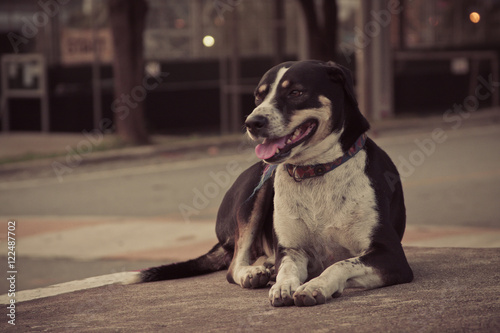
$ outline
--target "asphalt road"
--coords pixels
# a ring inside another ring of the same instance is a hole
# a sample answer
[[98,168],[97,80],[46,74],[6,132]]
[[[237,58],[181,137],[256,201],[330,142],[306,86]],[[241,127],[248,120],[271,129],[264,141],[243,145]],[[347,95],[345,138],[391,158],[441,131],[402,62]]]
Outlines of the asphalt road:
[[[0,215],[15,218],[23,216],[117,216],[138,217],[167,216],[185,220],[209,219],[214,217],[225,192],[240,172],[257,160],[248,146],[238,149],[213,152],[212,156],[160,156],[150,159],[117,162],[77,167],[59,179],[52,170],[40,171],[36,174],[26,175],[20,179],[11,179],[7,176],[0,180]],[[408,223],[414,225],[441,225],[499,227],[500,223],[500,206],[497,201],[500,196],[500,155],[497,143],[500,139],[500,125],[493,125],[453,129],[428,128],[417,133],[391,135],[374,140],[389,153],[402,175],[407,207]]]
[[249,150],[232,150],[213,153],[213,157],[205,154],[191,154],[179,157],[161,156],[140,160],[111,162],[97,165],[81,165],[59,179],[53,170],[43,170],[31,176],[18,180],[7,179],[0,186],[0,210],[4,216],[24,216],[28,215],[43,216],[124,216],[142,217],[172,215],[182,216],[183,209],[189,212],[184,215],[194,219],[199,218],[208,212],[213,213],[220,203],[225,192],[236,178],[238,174],[257,160]]

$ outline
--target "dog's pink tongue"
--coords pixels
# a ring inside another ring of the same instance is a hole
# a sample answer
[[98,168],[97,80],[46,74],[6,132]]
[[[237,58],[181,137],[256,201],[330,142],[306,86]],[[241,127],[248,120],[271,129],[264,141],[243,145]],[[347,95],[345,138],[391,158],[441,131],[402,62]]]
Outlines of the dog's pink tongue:
[[278,148],[282,149],[285,145],[286,136],[276,139],[272,140],[268,139],[265,139],[262,144],[257,145],[255,149],[255,152],[258,158],[264,160],[271,158],[276,152]]

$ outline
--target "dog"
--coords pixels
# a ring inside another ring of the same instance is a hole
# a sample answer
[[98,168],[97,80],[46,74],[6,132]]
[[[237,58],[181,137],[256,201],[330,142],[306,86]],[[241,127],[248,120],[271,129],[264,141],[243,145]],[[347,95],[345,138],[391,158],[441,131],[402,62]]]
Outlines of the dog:
[[398,172],[388,155],[367,136],[369,125],[359,109],[354,93],[352,76],[349,70],[334,62],[309,61],[285,62],[270,69],[262,78],[255,91],[255,109],[244,121],[249,138],[259,142],[254,151],[261,160],[243,172],[225,195],[217,214],[216,231],[219,242],[206,254],[193,260],[150,268],[139,273],[139,282],[146,282],[182,278],[227,269],[227,280],[246,288],[260,288],[270,285],[269,300],[273,306],[309,306],[327,303],[330,298],[340,296],[345,288],[363,288],[368,289],[411,282],[414,275],[407,261],[401,244],[406,222],[406,217],[403,192]]

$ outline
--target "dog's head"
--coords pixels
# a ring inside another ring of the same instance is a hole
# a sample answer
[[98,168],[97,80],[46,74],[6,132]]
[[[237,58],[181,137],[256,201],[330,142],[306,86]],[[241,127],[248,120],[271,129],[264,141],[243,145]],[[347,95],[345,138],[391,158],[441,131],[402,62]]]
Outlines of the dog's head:
[[332,62],[308,61],[287,62],[271,68],[262,78],[255,91],[255,99],[256,107],[246,120],[245,124],[249,135],[254,140],[263,142],[256,147],[257,156],[268,163],[275,164],[286,162],[294,164],[307,164],[312,161],[321,162],[321,157],[327,150],[338,149],[337,154],[347,151],[354,143],[359,136],[368,130],[369,124],[359,110],[354,94],[352,77],[349,70]]

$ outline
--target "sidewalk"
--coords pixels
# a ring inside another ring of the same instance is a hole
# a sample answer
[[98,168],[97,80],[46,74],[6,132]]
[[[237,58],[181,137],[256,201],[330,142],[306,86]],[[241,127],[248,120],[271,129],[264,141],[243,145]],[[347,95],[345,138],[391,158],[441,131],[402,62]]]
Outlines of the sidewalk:
[[[269,305],[267,288],[250,290],[226,283],[225,271],[193,278],[134,285],[105,285],[101,287],[92,286],[90,281],[79,281],[95,288],[15,304],[15,327],[8,324],[4,315],[3,331],[98,332],[293,332],[301,331],[328,332],[498,332],[500,328],[499,274],[500,258],[500,249],[483,249],[419,248],[411,247],[405,249],[416,278],[412,283],[366,291],[349,289],[339,298],[331,299],[324,305],[306,308],[274,308]],[[113,282],[112,277],[104,277],[108,283]]]

